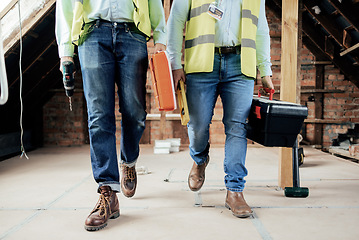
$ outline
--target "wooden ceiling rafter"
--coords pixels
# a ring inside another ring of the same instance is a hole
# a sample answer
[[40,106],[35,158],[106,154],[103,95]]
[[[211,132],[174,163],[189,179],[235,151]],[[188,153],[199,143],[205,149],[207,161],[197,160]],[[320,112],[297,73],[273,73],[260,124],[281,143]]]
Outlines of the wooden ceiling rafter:
[[[359,40],[357,36],[359,35],[359,16],[357,13],[359,8],[359,4],[353,1],[323,0],[302,0],[303,9],[299,9],[302,14],[303,44],[315,55],[317,59],[326,59],[338,67],[348,80],[359,87]],[[267,0],[266,5],[274,12],[277,17],[281,18],[282,6],[282,0]],[[317,12],[315,11],[318,6]]]

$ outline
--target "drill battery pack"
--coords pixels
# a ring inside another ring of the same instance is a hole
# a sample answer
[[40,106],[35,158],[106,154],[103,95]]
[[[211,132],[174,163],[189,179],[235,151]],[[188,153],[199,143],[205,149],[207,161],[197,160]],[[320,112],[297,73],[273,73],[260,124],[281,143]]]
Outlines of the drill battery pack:
[[158,52],[160,53],[153,54],[149,62],[150,69],[153,88],[157,106],[160,111],[171,111],[175,110],[177,105],[176,100],[174,87],[171,67],[169,62],[168,57],[166,52]]

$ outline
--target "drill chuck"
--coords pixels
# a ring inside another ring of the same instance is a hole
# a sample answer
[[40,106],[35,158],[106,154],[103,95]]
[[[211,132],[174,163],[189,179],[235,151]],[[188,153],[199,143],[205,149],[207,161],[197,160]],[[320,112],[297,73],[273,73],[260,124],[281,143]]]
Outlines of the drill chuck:
[[65,92],[68,97],[72,97],[74,92],[74,63],[70,61],[65,61],[62,63],[63,73],[63,82],[65,90]]

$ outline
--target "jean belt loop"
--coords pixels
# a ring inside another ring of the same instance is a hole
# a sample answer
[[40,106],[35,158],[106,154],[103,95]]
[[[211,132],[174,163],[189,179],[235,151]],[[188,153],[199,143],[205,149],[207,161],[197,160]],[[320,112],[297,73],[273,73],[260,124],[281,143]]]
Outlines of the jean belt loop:
[[95,25],[98,29],[100,26],[101,20],[99,19],[97,19],[95,23]]
[[124,28],[126,32],[129,32],[129,27],[127,23],[124,23]]
[[241,45],[238,45],[236,48],[236,54],[239,55],[241,54]]

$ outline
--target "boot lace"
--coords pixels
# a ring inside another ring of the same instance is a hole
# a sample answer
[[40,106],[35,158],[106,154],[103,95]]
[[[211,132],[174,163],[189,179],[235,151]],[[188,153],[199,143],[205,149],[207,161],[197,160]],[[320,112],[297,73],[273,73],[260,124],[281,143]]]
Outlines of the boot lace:
[[130,167],[124,166],[125,170],[124,173],[125,171],[125,176],[126,178],[131,180],[131,182],[132,180],[133,182],[136,177],[136,172],[134,167]]
[[102,193],[100,196],[99,202],[95,208],[92,212],[93,213],[99,211],[100,211],[99,216],[107,216],[109,214],[108,211],[110,208],[110,204],[109,197],[105,197]]

